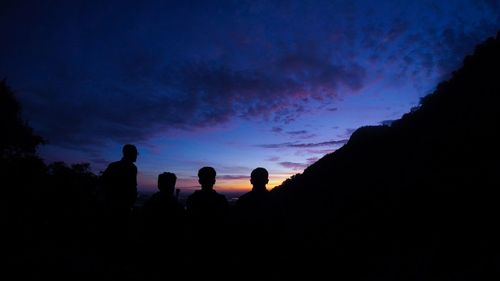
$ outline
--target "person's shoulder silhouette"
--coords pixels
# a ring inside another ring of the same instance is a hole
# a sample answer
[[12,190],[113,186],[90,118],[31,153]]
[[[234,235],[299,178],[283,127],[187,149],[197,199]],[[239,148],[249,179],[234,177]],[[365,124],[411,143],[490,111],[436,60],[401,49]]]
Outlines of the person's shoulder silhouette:
[[216,192],[213,188],[216,181],[216,172],[214,168],[210,167],[203,167],[198,172],[198,176],[201,189],[196,191],[188,197],[186,204],[187,211],[192,216],[199,217],[222,216],[226,211],[228,207],[228,202],[225,196]]
[[177,177],[174,173],[164,172],[158,176],[158,189],[159,191],[152,195],[145,203],[143,207],[144,211],[150,216],[165,219],[171,218],[172,219],[177,219],[184,213],[184,209],[174,194]]
[[252,190],[244,195],[240,196],[236,202],[236,207],[241,211],[247,211],[251,212],[264,211],[263,209],[266,208],[269,200],[270,194],[266,187],[266,186],[269,181],[268,177],[269,177],[268,171],[264,168],[258,167],[251,172],[251,177],[250,181],[252,185]]
[[142,250],[145,255],[142,261],[144,266],[147,267],[151,278],[155,280],[160,279],[156,277],[164,275],[166,271],[177,269],[182,266],[182,254],[184,243],[185,211],[182,205],[174,194],[177,177],[174,173],[165,172],[158,175],[157,185],[158,191],[149,198],[144,204],[141,209],[142,227]]
[[101,215],[99,219],[99,223],[102,230],[103,237],[102,241],[105,251],[115,257],[119,257],[124,251],[130,247],[129,234],[129,226],[133,212],[133,206],[137,198],[137,168],[134,163],[138,154],[137,149],[134,145],[126,144],[122,149],[123,156],[121,160],[109,164],[99,179],[100,185],[98,192]]
[[[220,270],[216,262],[225,257],[227,250],[223,238],[226,233],[226,219],[228,207],[228,202],[225,196],[216,192],[213,187],[216,181],[216,172],[214,168],[210,167],[203,167],[198,172],[198,176],[201,189],[196,191],[189,196],[186,202],[186,208],[188,219],[188,228],[189,242],[187,246],[187,256],[193,258],[192,262],[199,270],[194,272],[190,272],[196,280],[200,280],[211,279],[221,274]],[[215,273],[215,276],[210,276]]]
[[131,144],[127,144],[123,146],[122,151],[123,156],[121,160],[110,163],[101,176],[101,182],[104,188],[104,191],[107,204],[110,204],[115,207],[131,208],[133,205],[137,197],[137,168],[134,163],[137,159],[138,153],[137,148]]
[[185,216],[185,211],[183,207],[175,196],[174,193],[177,176],[173,173],[166,172],[158,175],[158,187],[159,191],[152,195],[144,204],[142,208],[142,214],[146,235],[145,239],[162,247],[171,244],[171,242],[179,239],[182,235]]
[[[274,225],[280,222],[275,219],[271,198],[271,194],[266,187],[269,181],[269,175],[267,170],[259,166],[251,172],[250,181],[252,185],[252,190],[239,197],[234,206],[234,218],[233,222],[234,232],[234,237],[238,237],[234,243],[238,244],[235,254],[243,264],[252,264],[257,256],[262,255],[263,252],[270,256],[280,252],[277,247],[279,244],[276,239],[269,239],[269,237],[279,237],[279,233]],[[265,272],[269,272],[271,267],[265,264],[254,267],[248,273],[249,279],[257,279]]]

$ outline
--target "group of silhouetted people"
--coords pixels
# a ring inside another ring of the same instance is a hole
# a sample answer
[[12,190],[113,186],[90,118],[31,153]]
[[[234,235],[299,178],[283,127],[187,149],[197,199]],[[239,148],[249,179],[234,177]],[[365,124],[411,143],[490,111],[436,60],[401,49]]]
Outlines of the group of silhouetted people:
[[[177,178],[174,173],[164,172],[158,176],[158,191],[149,198],[138,211],[140,223],[142,246],[149,250],[148,254],[155,257],[153,263],[185,259],[180,262],[196,263],[203,267],[205,274],[217,261],[211,257],[225,251],[221,244],[245,240],[245,246],[239,246],[237,250],[256,254],[255,250],[268,246],[264,242],[270,234],[273,224],[270,206],[270,193],[266,188],[269,175],[266,169],[260,167],[253,170],[250,179],[253,189],[239,198],[231,209],[225,196],[214,190],[216,179],[216,170],[211,167],[202,167],[198,172],[198,181],[201,187],[188,196],[185,207],[178,200],[179,189],[175,188]],[[101,177],[101,196],[103,227],[111,250],[119,254],[123,253],[123,246],[130,237],[130,222],[133,215],[133,207],[137,197],[137,168],[134,163],[138,156],[137,147],[127,143],[123,148],[123,158],[108,165]]]

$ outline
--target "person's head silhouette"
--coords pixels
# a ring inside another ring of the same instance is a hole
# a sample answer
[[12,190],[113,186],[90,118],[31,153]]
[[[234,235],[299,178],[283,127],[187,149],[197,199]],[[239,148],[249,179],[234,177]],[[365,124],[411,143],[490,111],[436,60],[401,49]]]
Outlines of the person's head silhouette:
[[216,172],[214,168],[210,167],[202,167],[198,172],[198,176],[199,180],[198,181],[202,187],[202,189],[211,189],[215,183],[216,181]]
[[169,194],[173,194],[175,188],[176,180],[177,179],[175,173],[165,172],[158,176],[158,188],[161,192],[165,192]]
[[138,152],[136,147],[134,145],[130,144],[126,144],[125,146],[124,144],[122,151],[123,155],[123,159],[130,162],[135,162],[137,159]]
[[266,185],[269,181],[268,176],[269,176],[268,172],[265,168],[259,167],[258,167],[251,172],[251,177],[250,181],[253,186],[254,191],[255,190],[264,190],[266,189]]

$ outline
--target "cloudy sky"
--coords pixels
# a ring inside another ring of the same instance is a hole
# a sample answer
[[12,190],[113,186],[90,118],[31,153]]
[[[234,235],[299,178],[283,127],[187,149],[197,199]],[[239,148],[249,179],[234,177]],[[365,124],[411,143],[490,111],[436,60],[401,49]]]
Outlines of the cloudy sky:
[[188,191],[197,186],[197,169],[211,165],[219,172],[216,188],[222,191],[248,190],[250,171],[259,166],[267,168],[271,175],[270,188],[345,144],[353,130],[361,126],[381,124],[398,118],[418,103],[420,97],[432,92],[437,83],[459,67],[464,56],[471,53],[475,45],[500,31],[500,0],[408,1],[154,1],[1,1],[0,8],[0,78],[5,78],[22,103],[25,117],[36,131],[50,142],[39,151],[45,161],[90,162],[95,172],[103,170],[107,164],[120,158],[122,144],[133,143],[139,148],[139,188],[144,191],[154,190],[157,175],[166,170],[178,175],[178,186]]

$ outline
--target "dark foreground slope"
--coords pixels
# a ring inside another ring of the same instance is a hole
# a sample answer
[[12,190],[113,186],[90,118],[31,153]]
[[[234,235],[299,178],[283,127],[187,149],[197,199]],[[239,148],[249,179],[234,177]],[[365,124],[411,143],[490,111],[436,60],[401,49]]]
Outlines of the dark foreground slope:
[[491,38],[477,47],[473,55],[465,58],[462,69],[454,72],[450,80],[438,84],[435,92],[423,98],[420,105],[389,126],[371,126],[358,129],[344,147],[314,163],[301,174],[285,182],[274,191],[286,214],[287,244],[300,250],[289,255],[290,262],[299,274],[319,273],[334,277],[370,280],[471,280],[496,278],[500,268],[498,220],[500,204],[499,178],[500,172],[499,146],[500,126],[500,32],[496,38]]

